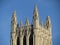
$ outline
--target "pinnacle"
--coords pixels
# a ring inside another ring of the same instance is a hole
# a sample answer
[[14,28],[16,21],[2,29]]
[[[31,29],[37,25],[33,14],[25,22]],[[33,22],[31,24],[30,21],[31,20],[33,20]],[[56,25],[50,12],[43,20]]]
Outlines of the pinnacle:
[[47,16],[47,19],[50,19],[50,16]]
[[49,17],[48,15],[46,20],[49,21],[50,24],[50,15]]
[[35,5],[34,8],[34,10],[38,11],[37,10],[37,5]]
[[16,17],[16,10],[14,10],[12,17],[12,18]]
[[16,10],[14,10],[13,15],[16,16]]
[[34,8],[34,13],[33,11],[34,16],[38,16],[38,12],[37,5],[35,5]]
[[29,25],[29,22],[27,17],[26,20],[26,26]]

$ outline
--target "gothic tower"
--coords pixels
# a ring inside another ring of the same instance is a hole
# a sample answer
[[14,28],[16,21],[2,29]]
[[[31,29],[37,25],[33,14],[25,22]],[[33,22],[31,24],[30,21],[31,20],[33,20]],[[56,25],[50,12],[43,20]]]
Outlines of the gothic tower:
[[22,24],[22,21],[20,21],[20,27],[18,23],[17,24],[16,11],[13,12],[11,23],[11,36],[10,45],[52,45],[52,26],[50,18],[50,16],[47,16],[46,21],[44,25],[43,26],[40,20],[39,22],[39,16],[37,6],[35,5],[33,13],[33,19],[32,24],[29,24],[29,21],[27,17],[26,20],[25,25]]

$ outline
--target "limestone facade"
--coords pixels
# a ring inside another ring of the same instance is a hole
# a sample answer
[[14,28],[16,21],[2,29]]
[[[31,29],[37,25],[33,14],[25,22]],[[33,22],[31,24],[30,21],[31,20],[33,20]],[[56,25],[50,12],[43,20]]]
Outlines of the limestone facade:
[[25,24],[27,25],[23,26],[22,23],[22,21],[20,21],[20,26],[18,25],[16,15],[16,11],[13,12],[11,23],[11,36],[10,45],[52,45],[52,31],[51,33],[52,28],[51,23],[50,16],[47,16],[46,21],[44,27],[40,21],[39,23],[39,18],[37,6],[34,7],[33,15],[33,19],[32,24],[29,24],[28,18],[27,20],[26,18],[26,23]]

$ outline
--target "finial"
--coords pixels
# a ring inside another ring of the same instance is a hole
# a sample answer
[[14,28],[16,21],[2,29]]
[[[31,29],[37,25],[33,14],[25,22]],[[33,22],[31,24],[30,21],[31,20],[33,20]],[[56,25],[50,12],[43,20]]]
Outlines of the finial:
[[34,12],[37,13],[38,12],[37,5],[35,5],[34,8]]
[[47,20],[50,20],[50,16],[47,16]]
[[12,19],[16,17],[16,11],[15,9],[12,15]]
[[30,25],[29,24],[28,18],[26,18],[26,26]]
[[50,25],[51,23],[50,16],[47,16],[46,22],[47,21]]
[[16,10],[14,10],[13,15],[13,17],[16,17]]
[[35,5],[34,8],[35,11],[37,11],[37,5]]

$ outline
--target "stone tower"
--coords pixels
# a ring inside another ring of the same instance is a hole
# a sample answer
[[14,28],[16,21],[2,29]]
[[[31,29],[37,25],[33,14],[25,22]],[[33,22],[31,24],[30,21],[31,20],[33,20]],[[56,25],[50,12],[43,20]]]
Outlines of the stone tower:
[[31,24],[29,24],[29,21],[27,17],[26,20],[24,27],[22,24],[22,21],[20,21],[20,26],[18,25],[16,15],[16,11],[13,12],[11,23],[11,36],[10,45],[52,45],[52,31],[51,33],[52,29],[51,23],[50,16],[47,16],[46,21],[44,25],[44,27],[40,21],[39,23],[39,16],[37,6],[34,7],[33,18],[33,23]]

